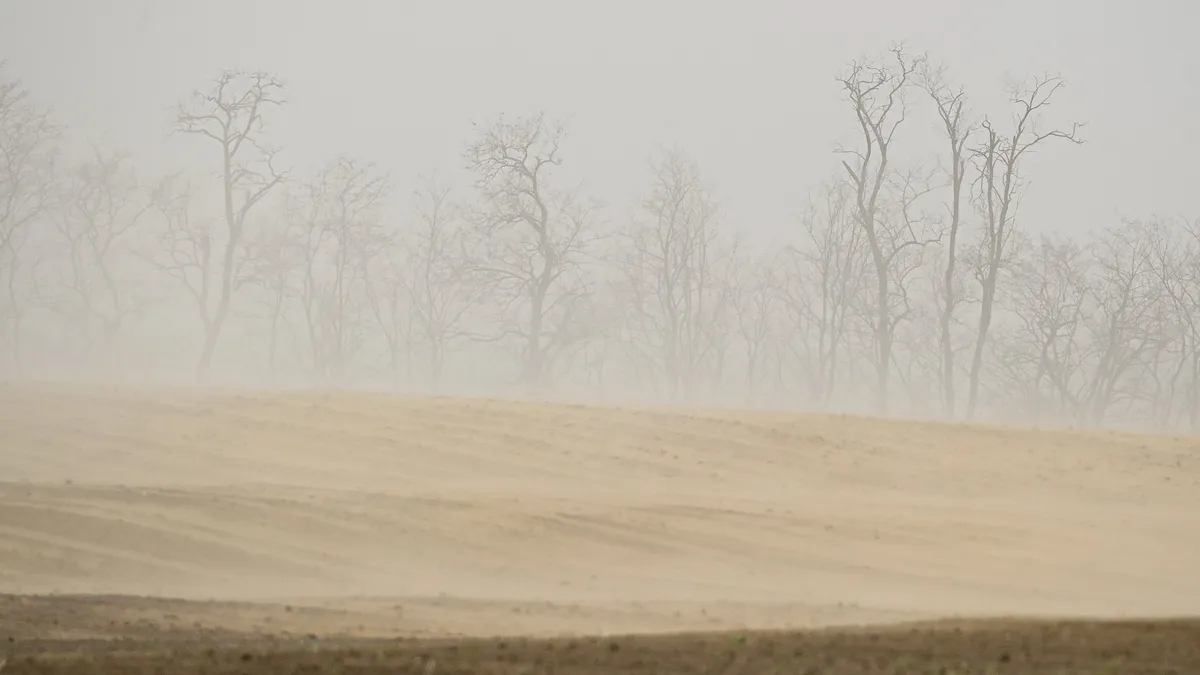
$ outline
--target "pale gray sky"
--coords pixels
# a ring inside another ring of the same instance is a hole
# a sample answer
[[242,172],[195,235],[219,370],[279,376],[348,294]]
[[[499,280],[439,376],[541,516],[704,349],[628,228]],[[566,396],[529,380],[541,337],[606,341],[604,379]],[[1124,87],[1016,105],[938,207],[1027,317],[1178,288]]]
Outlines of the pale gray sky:
[[[319,1],[315,0],[0,0],[0,56],[80,137],[134,151],[151,174],[204,147],[194,138],[166,139],[168,108],[224,67],[272,70],[288,81],[290,106],[279,116],[274,136],[300,168],[322,161],[337,151],[372,159],[392,170],[404,192],[415,174],[436,168],[454,172],[472,121],[538,110],[573,116],[569,161],[600,197],[622,207],[645,182],[645,159],[657,143],[678,143],[697,157],[719,188],[730,219],[760,233],[787,228],[806,188],[836,170],[833,147],[851,128],[833,78],[850,59],[899,38],[949,64],[983,112],[1007,114],[1000,97],[1002,76],[1060,71],[1070,82],[1051,114],[1054,121],[1085,120],[1087,145],[1046,147],[1028,168],[1034,183],[1023,209],[1026,227],[1076,230],[1112,222],[1117,213],[1195,212],[1200,173],[1193,150],[1200,133],[1200,48],[1191,35],[1200,23],[1200,3],[1193,1],[1025,0],[986,3],[963,0],[862,0],[851,2],[664,0]],[[910,152],[936,148],[916,142],[933,138],[935,120],[925,108],[907,128]]]

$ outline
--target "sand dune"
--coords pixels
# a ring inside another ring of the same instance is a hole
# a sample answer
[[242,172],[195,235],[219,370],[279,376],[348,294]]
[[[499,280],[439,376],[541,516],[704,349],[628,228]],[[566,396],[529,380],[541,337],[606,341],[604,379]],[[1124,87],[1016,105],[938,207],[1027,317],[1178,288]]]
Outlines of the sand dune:
[[365,393],[140,390],[0,386],[0,593],[118,593],[262,600],[311,596],[463,599],[472,602],[551,604],[594,612],[593,628],[638,615],[691,620],[712,608],[746,625],[798,625],[818,619],[986,614],[1162,615],[1200,612],[1200,439],[1093,431],[1052,431],[761,412],[573,406],[446,398],[407,398]]

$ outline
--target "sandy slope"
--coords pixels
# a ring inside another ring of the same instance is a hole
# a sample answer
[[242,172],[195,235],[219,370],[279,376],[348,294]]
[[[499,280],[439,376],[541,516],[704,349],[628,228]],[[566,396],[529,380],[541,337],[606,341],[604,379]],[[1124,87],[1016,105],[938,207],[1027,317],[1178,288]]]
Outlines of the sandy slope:
[[[0,592],[114,592],[231,599],[312,596],[459,597],[513,608],[547,601],[598,617],[580,628],[640,627],[634,617],[691,620],[712,610],[746,625],[791,625],[829,618],[929,616],[935,614],[1197,614],[1200,603],[1200,440],[1097,432],[1045,431],[773,413],[609,408],[334,392],[290,393],[11,387],[0,387]],[[495,620],[513,621],[514,608]]]

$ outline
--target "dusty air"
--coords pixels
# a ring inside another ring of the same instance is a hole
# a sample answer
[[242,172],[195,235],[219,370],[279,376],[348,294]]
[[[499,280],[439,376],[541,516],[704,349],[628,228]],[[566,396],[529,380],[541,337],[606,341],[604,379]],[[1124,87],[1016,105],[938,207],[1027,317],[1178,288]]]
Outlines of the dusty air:
[[1117,4],[1017,0],[1002,7],[933,0],[847,4],[658,2],[182,0],[0,2],[0,670],[9,673],[833,673],[1033,673],[1200,672],[1200,176],[1187,144],[1200,136],[1199,46],[1179,31],[1200,21],[1200,7],[1180,0]]

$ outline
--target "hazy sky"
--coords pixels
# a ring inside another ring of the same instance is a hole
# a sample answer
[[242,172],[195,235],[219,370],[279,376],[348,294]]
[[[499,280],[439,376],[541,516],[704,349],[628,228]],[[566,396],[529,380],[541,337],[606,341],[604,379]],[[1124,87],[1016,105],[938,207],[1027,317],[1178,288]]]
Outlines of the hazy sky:
[[[620,207],[646,182],[645,159],[657,143],[678,143],[698,158],[718,187],[730,219],[760,233],[788,227],[806,188],[836,170],[833,146],[850,131],[851,115],[841,102],[834,77],[850,59],[899,38],[949,64],[955,77],[968,86],[977,110],[1008,117],[1000,96],[1002,77],[1059,71],[1070,81],[1050,119],[1087,121],[1087,145],[1046,148],[1028,168],[1034,183],[1022,211],[1026,227],[1075,229],[1114,222],[1117,213],[1197,212],[1195,145],[1200,135],[1200,49],[1192,33],[1200,21],[1200,4],[1193,0],[1127,1],[860,0],[856,2],[645,0],[320,1],[316,0],[0,0],[0,57],[83,138],[134,151],[148,174],[183,161],[188,152],[212,150],[192,136],[165,140],[170,106],[224,67],[273,70],[288,81],[290,106],[280,114],[272,136],[287,150],[287,161],[303,168],[340,151],[376,161],[392,170],[402,191],[419,171],[455,171],[472,121],[544,110],[573,117],[568,159],[597,195]],[[933,113],[924,106],[906,129],[910,151],[926,149],[915,140],[935,138]]]

